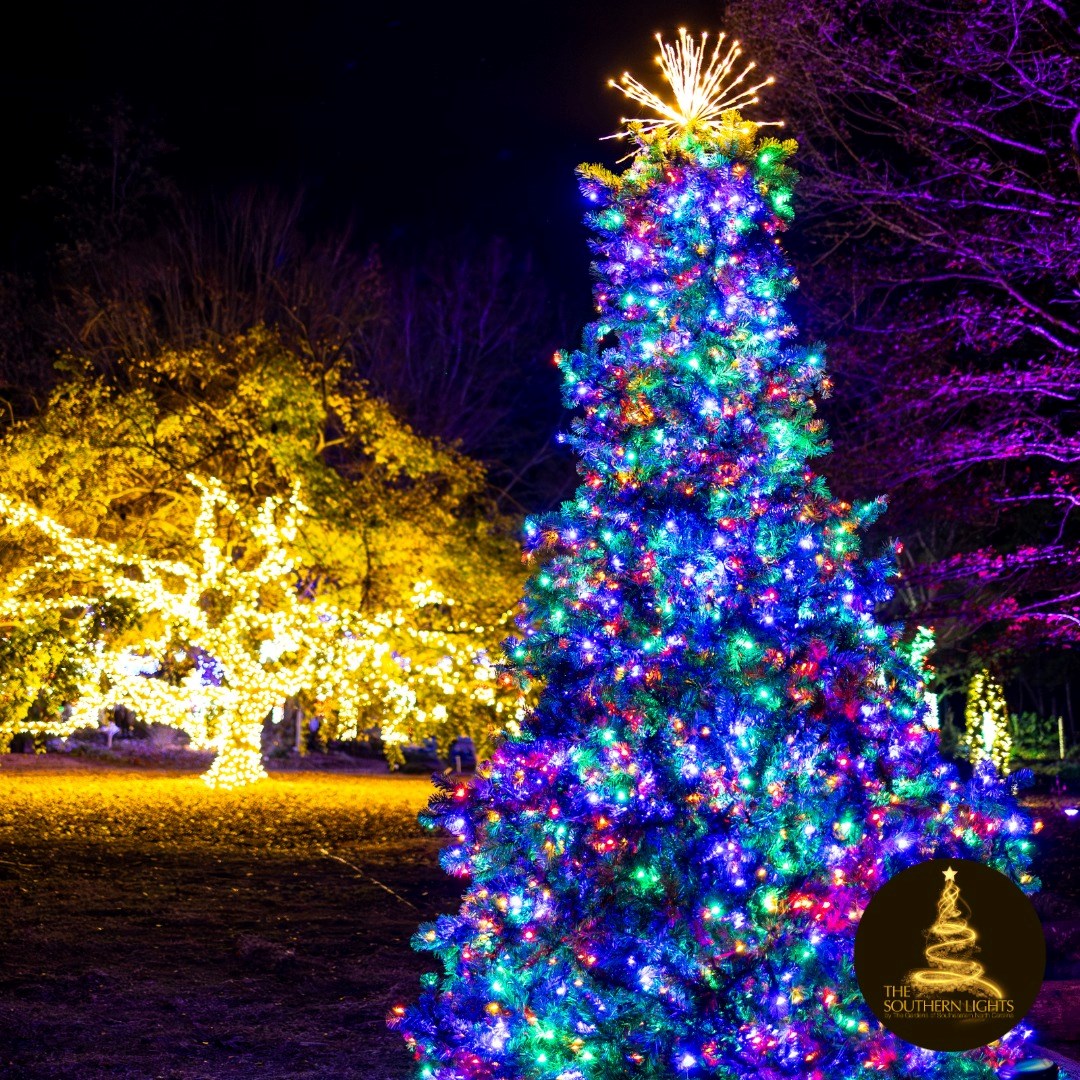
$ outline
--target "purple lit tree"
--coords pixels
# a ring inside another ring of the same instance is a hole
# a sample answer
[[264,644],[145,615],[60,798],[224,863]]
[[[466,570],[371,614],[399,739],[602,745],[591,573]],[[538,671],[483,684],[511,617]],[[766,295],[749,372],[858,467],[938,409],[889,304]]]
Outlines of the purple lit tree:
[[836,451],[827,469],[838,489],[858,499],[889,490],[888,528],[905,539],[903,603],[913,619],[934,624],[938,639],[937,665],[948,674],[971,650],[1012,652],[1080,644],[1079,437],[1080,353],[1080,37],[1066,6],[1047,0],[735,0],[730,17],[781,78],[777,91],[786,114],[798,123],[805,174],[800,256],[813,265],[807,306],[817,327],[827,328],[838,387]]
[[1014,1059],[1023,1034],[969,1055],[922,1051],[884,1032],[860,998],[852,968],[854,930],[871,895],[895,871],[931,856],[979,857],[1034,889],[1027,872],[1030,826],[989,768],[966,785],[938,755],[936,736],[927,729],[921,682],[872,612],[889,594],[890,562],[863,560],[857,533],[881,508],[835,501],[810,462],[826,450],[812,395],[827,388],[820,348],[799,346],[784,301],[797,285],[779,242],[791,212],[793,143],[767,138],[736,109],[757,99],[734,69],[739,50],[681,34],[677,46],[662,45],[662,64],[676,103],[670,105],[627,76],[622,89],[660,118],[630,122],[634,161],[619,176],[589,165],[580,171],[595,234],[597,320],[586,328],[581,350],[559,358],[566,398],[579,410],[572,434],[583,484],[560,512],[527,524],[529,580],[521,639],[508,646],[514,671],[540,691],[534,709],[471,782],[446,783],[428,819],[453,834],[443,865],[470,882],[459,912],[420,928],[415,944],[438,955],[444,972],[427,976],[420,1003],[395,1013],[423,1080],[853,1080],[870,1075],[941,1080],[991,1077],[994,1064]]

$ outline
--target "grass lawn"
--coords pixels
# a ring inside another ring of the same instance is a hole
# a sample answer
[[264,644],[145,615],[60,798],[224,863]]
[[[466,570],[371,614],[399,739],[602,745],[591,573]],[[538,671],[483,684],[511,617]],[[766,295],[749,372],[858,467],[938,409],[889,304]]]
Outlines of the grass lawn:
[[[384,1028],[389,1007],[415,997],[428,960],[411,951],[408,940],[419,922],[454,908],[461,888],[436,866],[440,839],[427,836],[415,821],[431,790],[427,778],[346,773],[282,772],[241,795],[209,791],[193,773],[111,767],[53,757],[0,756],[0,1077],[69,1080],[238,1077],[404,1080],[412,1075],[401,1039]],[[1080,825],[1047,806],[1033,808],[1047,819],[1039,868],[1046,886],[1043,918],[1080,915]]]

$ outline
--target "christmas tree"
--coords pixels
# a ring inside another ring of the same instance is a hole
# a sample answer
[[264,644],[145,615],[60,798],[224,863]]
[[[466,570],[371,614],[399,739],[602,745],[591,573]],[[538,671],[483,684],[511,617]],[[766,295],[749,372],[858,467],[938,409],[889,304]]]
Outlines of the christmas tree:
[[875,1074],[936,1079],[992,1076],[992,1066],[1016,1057],[1019,1035],[992,1049],[961,1055],[922,1051],[884,1032],[862,1001],[851,965],[855,927],[871,895],[894,872],[935,855],[983,859],[1033,889],[1026,867],[1030,826],[989,768],[966,784],[938,755],[936,735],[926,729],[922,681],[899,650],[899,634],[875,623],[874,607],[889,596],[892,561],[862,558],[857,533],[881,508],[836,502],[810,463],[827,449],[812,397],[827,388],[821,348],[800,346],[783,302],[797,284],[779,242],[791,214],[793,143],[766,137],[735,109],[755,99],[747,69],[736,75],[737,47],[712,49],[682,33],[660,56],[675,102],[664,101],[627,75],[621,87],[657,117],[629,124],[634,159],[620,176],[589,165],[580,171],[595,239],[596,312],[579,351],[558,357],[566,398],[579,411],[571,432],[582,482],[573,502],[527,526],[528,583],[521,638],[508,646],[513,671],[539,694],[526,720],[470,782],[447,783],[428,819],[453,834],[443,866],[470,881],[459,912],[420,928],[415,944],[438,955],[444,972],[427,976],[421,1001],[393,1017],[417,1059],[417,1077],[445,1080],[607,1080],[675,1078],[841,1080]]
[[938,903],[936,920],[926,933],[928,942],[925,952],[928,967],[911,972],[908,980],[918,994],[927,995],[965,991],[979,996],[1000,998],[1004,996],[1000,987],[986,978],[984,967],[973,958],[976,951],[977,935],[968,924],[961,909],[960,889],[956,882],[957,871],[950,866],[943,873],[945,881]]

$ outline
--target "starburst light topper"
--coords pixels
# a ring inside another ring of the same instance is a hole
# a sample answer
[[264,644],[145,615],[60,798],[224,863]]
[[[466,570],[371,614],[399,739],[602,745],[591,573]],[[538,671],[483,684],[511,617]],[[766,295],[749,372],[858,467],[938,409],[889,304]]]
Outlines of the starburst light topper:
[[[656,115],[642,118],[621,118],[627,129],[608,137],[617,138],[633,137],[639,132],[669,136],[688,131],[701,136],[718,135],[724,127],[724,114],[758,102],[757,91],[775,82],[772,76],[754,85],[743,86],[757,65],[749,61],[738,75],[733,74],[743,52],[738,41],[734,39],[724,52],[726,34],[720,33],[708,56],[708,32],[703,32],[697,40],[683,28],[678,28],[678,42],[669,45],[658,32],[656,39],[661,49],[656,60],[666,81],[673,92],[674,102],[667,101],[627,72],[618,81],[611,79],[609,84]],[[743,121],[756,127],[783,126],[783,121]]]

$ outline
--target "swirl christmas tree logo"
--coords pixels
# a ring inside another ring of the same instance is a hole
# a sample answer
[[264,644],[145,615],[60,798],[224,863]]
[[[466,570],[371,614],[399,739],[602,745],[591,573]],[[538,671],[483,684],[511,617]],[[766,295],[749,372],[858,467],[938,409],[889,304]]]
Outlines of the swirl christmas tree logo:
[[933,860],[903,870],[875,893],[862,918],[855,943],[855,971],[866,1003],[888,1030],[923,1049],[951,1051],[969,1050],[993,1042],[1015,1027],[1029,1010],[1041,985],[1045,962],[1045,944],[1039,920],[1024,892],[1007,877],[990,867],[972,860]]
[[986,978],[984,967],[973,958],[978,949],[978,936],[965,919],[961,906],[960,890],[956,882],[957,871],[951,866],[943,872],[945,883],[937,907],[937,919],[927,932],[928,942],[925,952],[928,967],[911,971],[908,981],[920,996],[926,997],[943,993],[967,992],[985,998],[1004,999],[1004,993],[998,985]]

